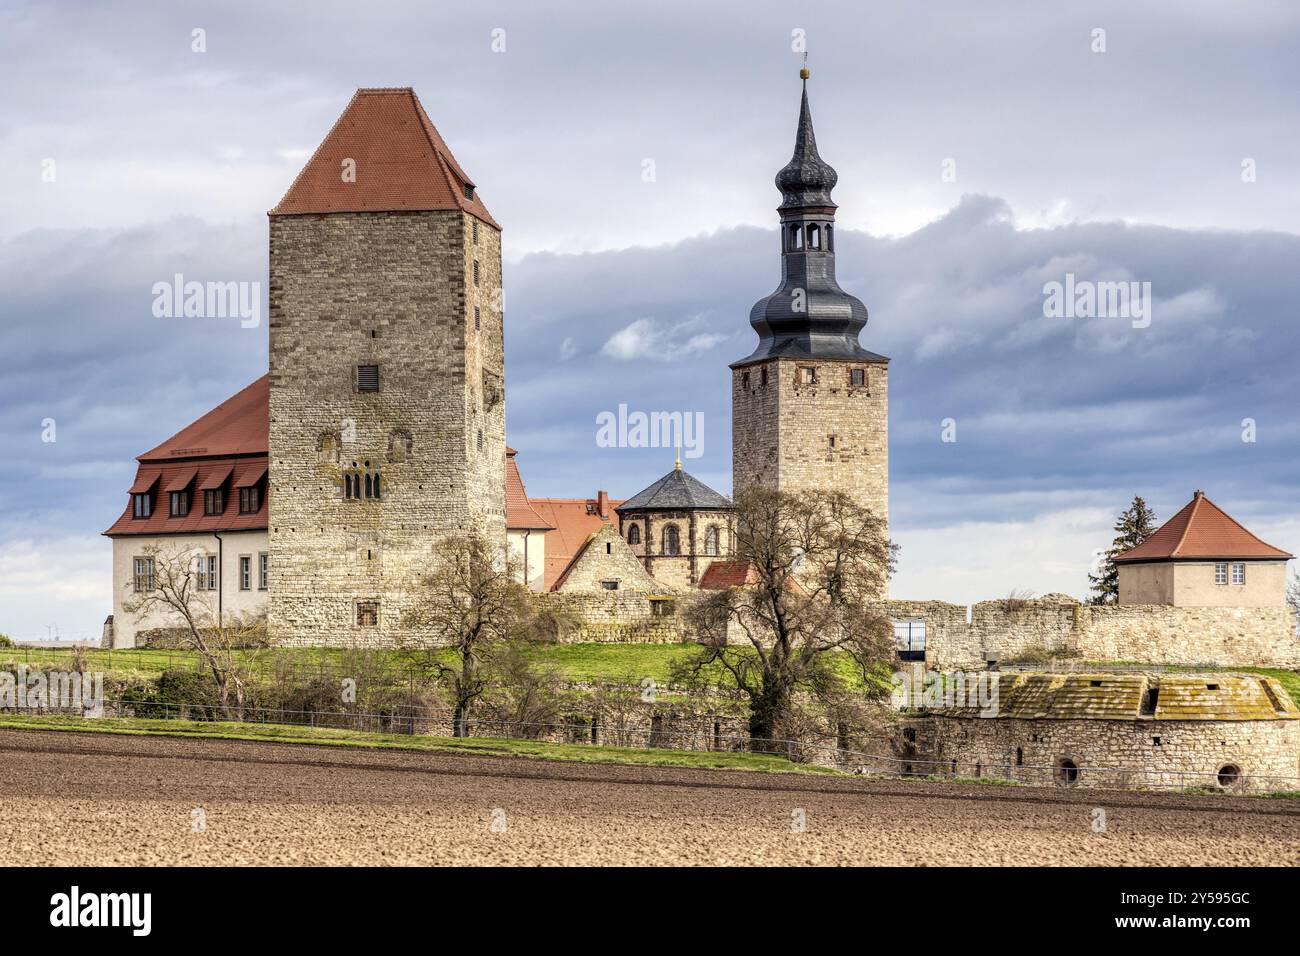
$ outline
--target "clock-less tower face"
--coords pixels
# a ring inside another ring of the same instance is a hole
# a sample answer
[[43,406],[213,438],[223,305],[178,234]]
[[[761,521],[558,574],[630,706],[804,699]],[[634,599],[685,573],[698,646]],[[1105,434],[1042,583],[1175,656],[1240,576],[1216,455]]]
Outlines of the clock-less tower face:
[[752,354],[732,365],[733,437],[733,486],[736,492],[754,484],[790,491],[815,488],[841,490],[888,521],[888,358],[863,349],[858,338],[869,317],[862,301],[840,289],[835,276],[835,205],[830,197],[838,175],[817,153],[805,82],[793,157],[775,178],[783,199],[779,209],[782,274],[778,289],[755,304],[749,319],[760,339]]

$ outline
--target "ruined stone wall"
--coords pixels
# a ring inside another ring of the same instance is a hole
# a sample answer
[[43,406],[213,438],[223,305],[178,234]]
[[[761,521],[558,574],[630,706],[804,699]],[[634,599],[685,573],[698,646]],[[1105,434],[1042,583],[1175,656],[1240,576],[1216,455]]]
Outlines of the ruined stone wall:
[[1287,607],[1251,608],[1180,607],[1164,605],[1083,605],[1064,595],[1052,595],[1030,600],[1001,599],[973,604],[968,624],[966,607],[935,601],[886,601],[881,607],[893,620],[914,619],[926,621],[927,663],[938,668],[983,668],[989,660],[1041,662],[1055,657],[1107,662],[1124,661],[1162,664],[1295,667],[1300,661],[1300,640],[1296,634],[1295,614]]
[[[412,603],[416,579],[433,565],[440,539],[452,532],[482,532],[505,543],[503,319],[494,293],[500,286],[499,232],[477,221],[458,211],[363,213],[272,217],[270,245],[270,630],[285,644],[387,644],[410,635],[401,620]],[[356,462],[356,471],[381,474],[380,500],[344,500],[343,475]],[[379,365],[380,391],[360,392],[356,385],[356,365]],[[358,624],[357,602],[380,602],[375,626]],[[473,283],[473,261],[479,262],[479,283]]]
[[1033,784],[1070,784],[1061,763],[1067,759],[1080,769],[1075,786],[1115,786],[1220,787],[1218,774],[1229,765],[1240,769],[1239,785],[1250,790],[1295,790],[1295,778],[1300,775],[1300,720],[1211,721],[977,718],[959,718],[933,715],[907,721],[902,729],[909,752],[910,773],[1010,779]]
[[635,643],[680,643],[683,639],[682,625],[683,599],[660,594],[653,597],[669,598],[671,614],[656,615],[652,596],[641,591],[596,591],[548,592],[537,596],[541,607],[571,616],[576,620],[578,626],[561,637],[566,642]]
[[[733,486],[737,491],[749,485],[774,486],[784,490],[823,488],[843,491],[888,522],[888,365],[880,364],[779,359],[732,370],[733,436]],[[853,367],[866,370],[866,387],[851,387],[850,374]],[[802,382],[800,368],[816,367],[816,385]],[[763,384],[763,369],[767,371],[767,383]]]

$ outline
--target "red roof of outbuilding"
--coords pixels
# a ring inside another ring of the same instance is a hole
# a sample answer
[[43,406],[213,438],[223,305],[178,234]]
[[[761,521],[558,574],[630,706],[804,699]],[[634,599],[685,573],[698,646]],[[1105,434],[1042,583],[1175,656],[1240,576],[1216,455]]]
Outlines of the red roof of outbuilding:
[[613,510],[622,501],[612,499],[608,501],[605,517],[599,513],[600,499],[571,499],[543,498],[528,500],[537,513],[551,524],[553,529],[547,532],[545,540],[544,588],[550,591],[591,535],[596,532],[605,524],[615,521]]
[[1141,544],[1116,557],[1115,562],[1129,562],[1192,559],[1290,559],[1293,555],[1264,542],[1238,523],[1198,490],[1189,503]]
[[731,587],[742,587],[758,583],[757,573],[749,562],[738,560],[719,560],[711,563],[701,577],[698,586],[704,590],[724,590]]
[[515,458],[517,453],[513,448],[507,448],[506,481],[506,525],[508,530],[552,530],[554,525],[542,518],[533,508],[527,496],[524,484]]
[[[496,228],[500,228],[487,210],[471,180],[458,163],[411,88],[359,89],[271,215],[353,212],[460,210],[473,215]],[[354,161],[355,180],[344,180],[344,162]],[[473,199],[465,197],[466,186],[470,187]]]
[[[238,489],[261,483],[268,470],[269,396],[268,377],[264,376],[196,420],[160,445],[140,456],[136,478],[128,493],[133,494],[154,491],[150,517],[134,519],[130,496],[121,516],[104,534],[109,536],[175,534],[267,529],[267,495],[262,493],[256,513],[240,514]],[[168,492],[186,490],[190,491],[188,515],[170,517]],[[222,514],[205,515],[203,491],[225,487]]]
[[226,489],[223,513],[216,515],[205,515],[202,488],[215,473],[231,471],[232,462],[226,461],[176,463],[159,466],[139,465],[140,473],[150,470],[161,475],[165,487],[174,487],[184,480],[190,491],[188,514],[182,517],[169,516],[169,495],[160,492],[155,496],[150,517],[134,519],[130,497],[122,514],[104,534],[108,536],[184,534],[268,529],[267,494],[261,495],[258,512],[247,514],[240,514],[238,487],[246,475],[266,472],[267,457],[237,460],[235,479]]
[[179,459],[245,455],[267,455],[269,447],[269,376],[263,376],[156,447],[137,457],[140,462],[165,462]]

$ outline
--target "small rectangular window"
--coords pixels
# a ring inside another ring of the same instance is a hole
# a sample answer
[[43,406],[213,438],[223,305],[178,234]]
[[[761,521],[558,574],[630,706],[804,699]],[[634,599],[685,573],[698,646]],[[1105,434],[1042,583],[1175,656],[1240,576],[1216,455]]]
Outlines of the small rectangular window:
[[240,578],[240,590],[251,590],[252,585],[251,574],[251,556],[242,556],[239,558]]
[[132,495],[133,519],[149,518],[151,514],[151,499],[150,494],[146,492]]
[[[479,239],[479,224],[477,220],[473,220],[472,223],[472,240],[473,244],[477,244]],[[472,187],[467,187],[466,198],[472,200]]]
[[136,557],[133,563],[134,591],[139,592],[151,591],[155,589],[155,572],[154,559],[150,557]]
[[853,368],[850,373],[850,382],[852,387],[861,387],[865,386],[865,370],[860,368]]
[[601,582],[601,588],[608,590],[617,590],[619,587],[619,582],[616,580],[606,580]]
[[[472,201],[474,197],[474,187],[469,184],[464,184],[463,189],[463,193],[466,199],[467,200]],[[475,221],[474,226],[475,238],[477,238],[477,221]]]
[[1231,571],[1232,577],[1232,584],[1237,585],[1245,585],[1245,563],[1233,563]]
[[1224,563],[1215,563],[1215,581],[1216,585],[1227,585],[1228,581],[1228,566],[1226,562]]
[[356,377],[357,391],[366,392],[376,392],[380,391],[379,370],[378,365],[357,365]]
[[801,367],[801,383],[807,385],[815,385],[817,382],[817,371],[815,367]]
[[379,602],[375,601],[362,601],[356,603],[356,620],[357,626],[366,627],[373,627],[378,625]]
[[260,507],[260,488],[257,486],[252,486],[239,489],[240,499],[240,514],[253,514],[259,511]]
[[760,386],[766,387],[768,383],[768,370],[766,366],[763,366],[760,370]]
[[480,307],[476,306],[474,308],[474,321],[475,329],[477,330],[481,329],[481,314]]
[[750,384],[750,373],[747,371],[743,371],[741,379],[741,388],[748,391]]
[[213,489],[204,491],[204,513],[209,516],[218,515],[224,513],[224,491],[221,489]]
[[182,517],[188,515],[189,507],[189,495],[188,491],[178,491],[170,493],[170,516],[175,517]]
[[672,599],[652,599],[650,601],[651,612],[653,617],[670,617],[675,616],[676,602]]
[[259,557],[258,586],[258,590],[267,590],[269,582],[269,554],[260,552]]
[[473,279],[473,284],[477,287],[480,283],[480,269],[478,260],[474,260],[472,269]]

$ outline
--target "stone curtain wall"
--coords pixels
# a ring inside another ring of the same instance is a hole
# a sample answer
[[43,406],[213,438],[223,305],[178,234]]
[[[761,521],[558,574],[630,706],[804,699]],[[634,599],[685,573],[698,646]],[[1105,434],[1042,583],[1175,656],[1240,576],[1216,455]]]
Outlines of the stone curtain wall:
[[937,601],[887,601],[881,606],[893,620],[917,619],[926,621],[927,663],[940,668],[983,668],[987,660],[1036,662],[1053,658],[1169,664],[1294,667],[1300,664],[1300,647],[1294,614],[1288,607],[1254,608],[1179,607],[1159,605],[1083,605],[1064,595],[1049,595],[1041,599],[984,601],[973,605],[969,624],[966,607]]
[[1051,784],[1055,773],[1033,768],[1055,768],[1060,758],[1070,759],[1077,767],[1114,770],[1120,773],[1079,775],[1078,786],[1150,786],[1195,787],[1217,786],[1217,773],[1229,764],[1240,768],[1245,788],[1263,790],[1295,789],[1295,780],[1267,779],[1300,777],[1300,720],[1208,721],[966,718],[935,715],[907,721],[904,728],[915,731],[912,773],[1022,780],[1032,784]]
[[[504,542],[504,392],[485,402],[484,375],[498,375],[486,391],[503,387],[500,315],[491,296],[500,283],[500,234],[480,222],[476,245],[471,218],[457,211],[272,216],[270,226],[270,631],[288,644],[389,644],[407,634],[400,621],[412,602],[416,578],[433,566],[442,536],[475,530]],[[343,500],[343,471],[354,461],[382,474],[382,500]],[[378,364],[381,391],[361,393],[355,387],[356,365]],[[378,623],[373,626],[358,625],[357,601],[379,601]],[[472,280],[473,261],[479,261],[479,286]],[[474,327],[474,305],[480,307],[480,328]]]
[[673,614],[658,616],[654,613],[650,595],[628,591],[602,591],[596,592],[549,592],[538,596],[543,608],[575,615],[580,622],[579,626],[562,637],[565,643],[593,642],[608,643],[680,643],[683,639],[681,616],[684,610],[682,598],[671,598]]

